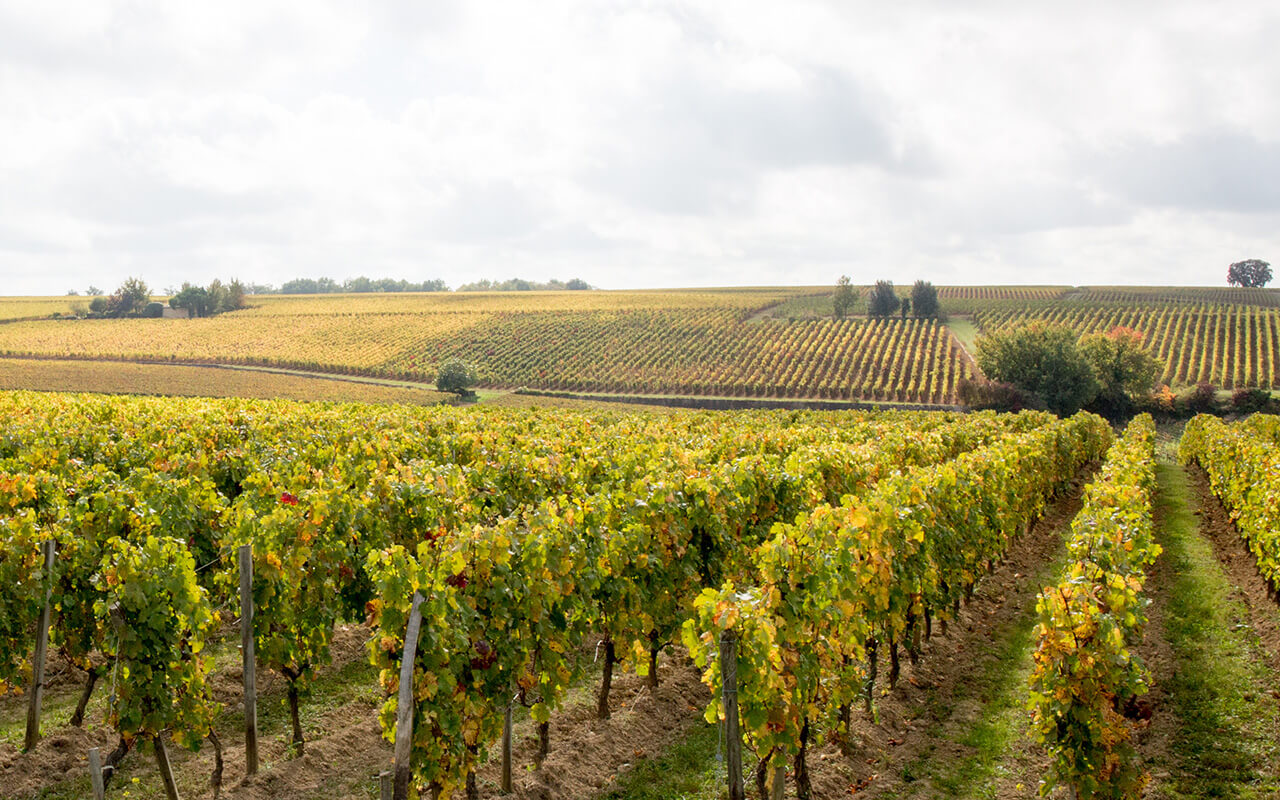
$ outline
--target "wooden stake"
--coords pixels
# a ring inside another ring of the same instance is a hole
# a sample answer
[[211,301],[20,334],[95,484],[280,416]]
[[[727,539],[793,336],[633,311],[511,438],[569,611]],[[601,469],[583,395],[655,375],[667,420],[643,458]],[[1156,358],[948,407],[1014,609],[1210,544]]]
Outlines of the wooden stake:
[[158,767],[168,800],[181,800],[176,784],[163,740],[159,734],[152,738]]
[[256,709],[256,667],[254,625],[254,606],[252,590],[252,544],[240,546],[238,553],[240,578],[241,620],[243,676],[243,697],[245,726],[246,776],[254,776],[258,770],[257,718]]
[[380,789],[380,800],[393,800],[393,779],[392,772],[388,771],[384,771],[379,775]]
[[103,780],[101,758],[99,748],[90,748],[88,753],[89,771],[94,800],[104,800],[105,789]]
[[508,703],[504,716],[504,724],[501,749],[502,753],[501,790],[504,793],[511,793],[513,789],[512,774],[512,705]]
[[413,728],[413,697],[412,684],[417,644],[421,623],[421,605],[423,598],[420,593],[415,592],[408,621],[401,667],[397,711],[394,763],[395,767],[393,800],[408,800],[411,775],[411,752]]
[[739,727],[736,675],[737,669],[736,644],[736,635],[733,630],[726,630],[720,636],[720,651],[722,682],[722,694],[725,717],[726,739],[726,757],[729,800],[745,800],[745,794],[742,771],[741,737]]
[[33,663],[32,688],[30,693],[24,751],[31,751],[40,739],[40,721],[51,611],[52,573],[55,555],[55,541],[46,541],[41,545],[44,562],[44,575],[49,584],[42,610],[39,617]]

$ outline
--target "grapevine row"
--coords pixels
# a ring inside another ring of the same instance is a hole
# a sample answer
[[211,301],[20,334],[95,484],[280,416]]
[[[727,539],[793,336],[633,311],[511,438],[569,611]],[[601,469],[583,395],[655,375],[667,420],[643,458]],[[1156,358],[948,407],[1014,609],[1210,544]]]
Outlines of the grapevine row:
[[1153,420],[1145,414],[1135,418],[1109,452],[1096,480],[1085,488],[1083,507],[1073,521],[1067,544],[1070,560],[1058,584],[1044,589],[1037,602],[1037,645],[1031,682],[1033,728],[1053,760],[1045,783],[1070,785],[1076,797],[1138,798],[1147,779],[1131,742],[1131,728],[1124,714],[1147,689],[1147,670],[1130,648],[1141,636],[1148,600],[1141,595],[1146,569],[1162,551],[1153,538],[1152,502],[1156,484]]
[[847,734],[851,706],[864,691],[869,708],[880,642],[887,643],[892,657],[890,684],[896,679],[896,645],[906,643],[913,658],[922,629],[927,636],[934,616],[946,620],[991,560],[1001,557],[1010,539],[1025,530],[1084,464],[1099,457],[1110,440],[1110,430],[1100,418],[1084,414],[970,451],[945,464],[922,468],[882,482],[867,496],[816,507],[790,524],[776,525],[772,536],[753,552],[750,569],[702,592],[696,600],[697,618],[684,625],[684,639],[715,695],[706,713],[709,722],[724,716],[719,639],[730,632],[738,645],[737,699],[745,739],[761,760],[756,784],[762,791],[793,756],[800,797],[807,796],[805,756],[809,747],[828,733]]
[[1255,415],[1245,422],[1229,424],[1209,415],[1199,415],[1188,422],[1179,447],[1179,457],[1186,463],[1196,463],[1207,473],[1212,490],[1226,508],[1256,561],[1259,571],[1273,589],[1280,586],[1280,509],[1277,505],[1276,483],[1280,478],[1280,452],[1277,448],[1277,431],[1280,427],[1280,420],[1273,416]]

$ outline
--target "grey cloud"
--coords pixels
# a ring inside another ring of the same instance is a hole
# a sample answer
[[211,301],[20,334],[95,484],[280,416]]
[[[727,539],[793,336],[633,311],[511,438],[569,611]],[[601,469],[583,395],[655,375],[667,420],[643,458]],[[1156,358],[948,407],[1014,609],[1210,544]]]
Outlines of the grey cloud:
[[490,242],[497,243],[525,237],[537,231],[542,221],[543,214],[524,190],[507,181],[482,183],[464,183],[455,187],[452,198],[445,209],[431,218],[430,227],[433,233],[445,242]]
[[669,79],[640,101],[622,105],[614,125],[615,141],[623,143],[597,156],[597,164],[587,171],[583,181],[599,191],[617,194],[631,204],[665,213],[698,214],[749,208],[754,195],[755,182],[763,171],[818,166],[867,165],[895,172],[920,173],[931,160],[922,152],[897,153],[882,117],[885,113],[852,78],[825,70],[810,71],[799,90],[768,89],[748,90],[716,85],[704,78]]
[[1137,141],[1105,155],[1092,164],[1099,183],[1111,191],[1137,204],[1202,211],[1264,212],[1280,210],[1280,143],[1263,141],[1242,131],[1217,130],[1193,134],[1166,145]]

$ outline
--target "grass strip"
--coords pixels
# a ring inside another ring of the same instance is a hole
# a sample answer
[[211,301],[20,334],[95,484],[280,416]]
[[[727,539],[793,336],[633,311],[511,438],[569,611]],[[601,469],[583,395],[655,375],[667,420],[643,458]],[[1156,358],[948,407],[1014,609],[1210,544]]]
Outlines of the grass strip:
[[1164,629],[1176,660],[1167,687],[1179,725],[1167,754],[1169,778],[1156,794],[1174,800],[1185,798],[1273,798],[1280,794],[1280,779],[1277,775],[1280,751],[1280,711],[1270,694],[1280,679],[1257,652],[1260,643],[1247,624],[1248,616],[1242,602],[1232,596],[1232,587],[1208,542],[1199,532],[1192,491],[1184,468],[1164,460],[1156,466],[1159,485],[1156,501],[1157,519],[1163,520],[1161,541],[1171,582]]

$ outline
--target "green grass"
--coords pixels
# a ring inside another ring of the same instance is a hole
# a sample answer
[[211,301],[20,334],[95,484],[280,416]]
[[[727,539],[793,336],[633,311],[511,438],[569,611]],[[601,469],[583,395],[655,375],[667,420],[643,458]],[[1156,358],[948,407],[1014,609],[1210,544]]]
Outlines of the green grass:
[[946,324],[949,330],[970,354],[976,356],[976,342],[980,332],[978,328],[971,318],[951,317]]
[[1156,506],[1164,521],[1162,539],[1170,582],[1170,595],[1164,626],[1176,660],[1167,688],[1179,723],[1167,756],[1169,777],[1161,795],[1168,798],[1273,798],[1280,795],[1277,765],[1280,754],[1280,711],[1268,693],[1280,684],[1280,679],[1259,654],[1260,642],[1248,627],[1246,609],[1232,594],[1232,588],[1209,544],[1199,533],[1186,471],[1167,460],[1157,465],[1160,488]]
[[[697,722],[684,739],[672,746],[658,758],[639,761],[634,768],[619,777],[614,787],[602,796],[602,800],[715,800],[727,791],[723,769],[717,758],[718,727]],[[754,796],[753,786],[747,793]]]
[[[935,719],[923,736],[934,743],[949,740],[963,746],[964,758],[937,758],[937,745],[932,743],[915,759],[903,767],[902,778],[908,784],[926,780],[933,796],[956,798],[997,798],[996,781],[1007,773],[1006,761],[1015,743],[1030,735],[1026,708],[1036,620],[1035,608],[1032,602],[1008,626],[993,632],[993,659],[976,675],[974,683],[958,684],[958,691],[946,699],[931,695],[928,705],[917,710],[917,715]],[[1054,540],[1055,558],[1037,571],[1033,583],[1040,586],[1063,570],[1065,555],[1059,538]],[[958,724],[950,718],[958,705],[971,699],[983,704],[976,720],[970,724]]]

